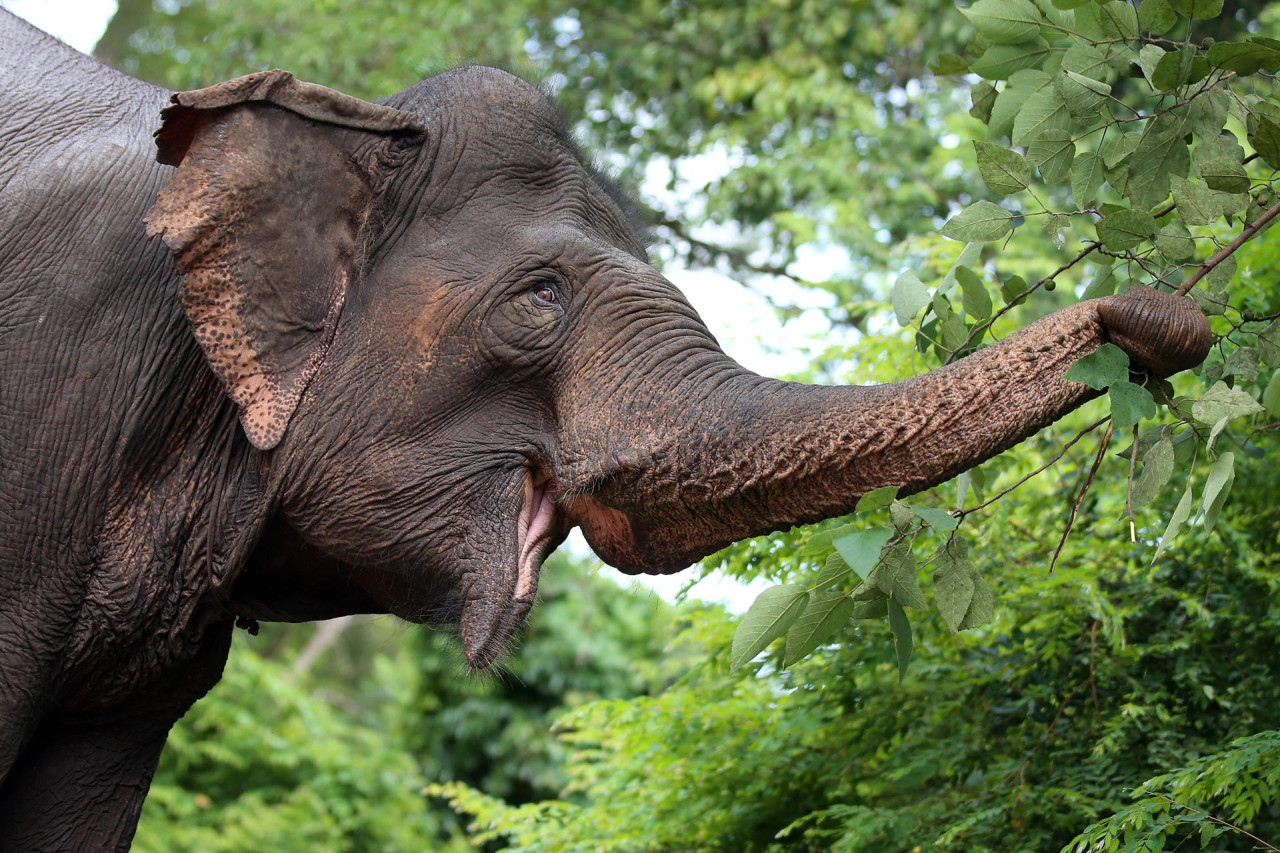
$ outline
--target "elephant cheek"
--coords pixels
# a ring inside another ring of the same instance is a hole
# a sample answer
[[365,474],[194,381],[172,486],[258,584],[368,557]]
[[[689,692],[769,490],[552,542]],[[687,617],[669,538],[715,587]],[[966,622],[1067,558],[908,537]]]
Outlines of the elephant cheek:
[[699,541],[697,536],[685,541],[682,548],[670,541],[669,530],[662,524],[651,524],[649,520],[627,515],[590,497],[577,497],[569,504],[569,513],[597,555],[606,563],[627,574],[668,574],[685,569],[705,553],[705,549],[687,547],[690,543]]
[[580,496],[568,501],[566,507],[569,515],[580,528],[591,547],[600,558],[610,565],[626,571],[623,567],[633,561],[637,545],[631,520],[624,514],[589,497]]

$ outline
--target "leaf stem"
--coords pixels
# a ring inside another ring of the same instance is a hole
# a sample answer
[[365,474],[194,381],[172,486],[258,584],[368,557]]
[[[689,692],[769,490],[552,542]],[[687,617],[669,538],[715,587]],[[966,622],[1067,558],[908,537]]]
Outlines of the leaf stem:
[[1114,423],[1109,423],[1101,442],[1093,464],[1074,502],[1060,541],[1052,557],[1049,570],[1052,573],[1075,523],[1080,509],[1087,494],[1095,479],[1113,435]]
[[1061,450],[1045,463],[1013,484],[987,500],[973,507],[957,510],[958,519],[962,520],[968,515],[978,511],[996,502],[1058,462],[1074,444],[1109,420],[1107,416],[1084,428],[1062,446]]

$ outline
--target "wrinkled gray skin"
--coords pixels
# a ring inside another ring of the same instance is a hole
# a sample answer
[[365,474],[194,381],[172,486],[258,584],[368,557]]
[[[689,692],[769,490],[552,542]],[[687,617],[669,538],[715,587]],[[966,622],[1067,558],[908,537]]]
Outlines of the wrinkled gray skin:
[[127,848],[167,730],[220,676],[235,619],[310,620],[357,612],[390,612],[414,621],[459,624],[467,661],[482,668],[498,658],[533,604],[541,559],[577,524],[604,560],[629,572],[672,572],[736,539],[847,512],[866,490],[897,483],[906,494],[934,485],[1018,442],[1093,395],[1060,376],[1073,361],[1110,339],[1162,374],[1202,360],[1209,330],[1188,301],[1146,292],[1071,306],[973,357],[918,378],[876,388],[802,387],[753,375],[727,358],[681,294],[650,266],[628,218],[568,139],[552,107],[535,89],[500,71],[473,67],[431,78],[374,107],[273,74],[188,95],[166,115],[164,134],[152,140],[171,93],[110,71],[0,12],[0,806],[0,851]]

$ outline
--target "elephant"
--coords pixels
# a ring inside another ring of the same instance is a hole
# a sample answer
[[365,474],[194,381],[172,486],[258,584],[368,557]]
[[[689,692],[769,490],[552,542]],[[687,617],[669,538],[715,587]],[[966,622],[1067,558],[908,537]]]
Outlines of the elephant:
[[851,512],[861,494],[891,484],[907,495],[933,486],[1009,448],[1099,393],[1063,377],[1071,363],[1111,341],[1156,376],[1199,365],[1213,337],[1191,300],[1145,288],[1071,305],[949,366],[879,387],[815,387],[756,376],[727,357],[684,296],[650,264],[641,231],[623,196],[591,165],[548,97],[507,71],[471,66],[443,72],[374,104],[271,70],[177,94],[106,68],[0,10],[0,667],[0,850],[127,849],[169,728],[219,680],[236,622],[318,620],[356,613],[390,613],[412,622],[456,626],[468,665],[488,668],[508,649],[535,601],[541,562],[577,526],[603,561],[631,573],[671,573],[737,540]]

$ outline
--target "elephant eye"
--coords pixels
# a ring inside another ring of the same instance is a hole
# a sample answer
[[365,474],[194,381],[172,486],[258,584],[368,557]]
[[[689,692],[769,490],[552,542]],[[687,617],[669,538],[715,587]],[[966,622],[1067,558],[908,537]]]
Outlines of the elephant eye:
[[535,288],[533,292],[536,299],[547,304],[554,305],[559,303],[559,297],[554,287],[548,283],[542,283]]

